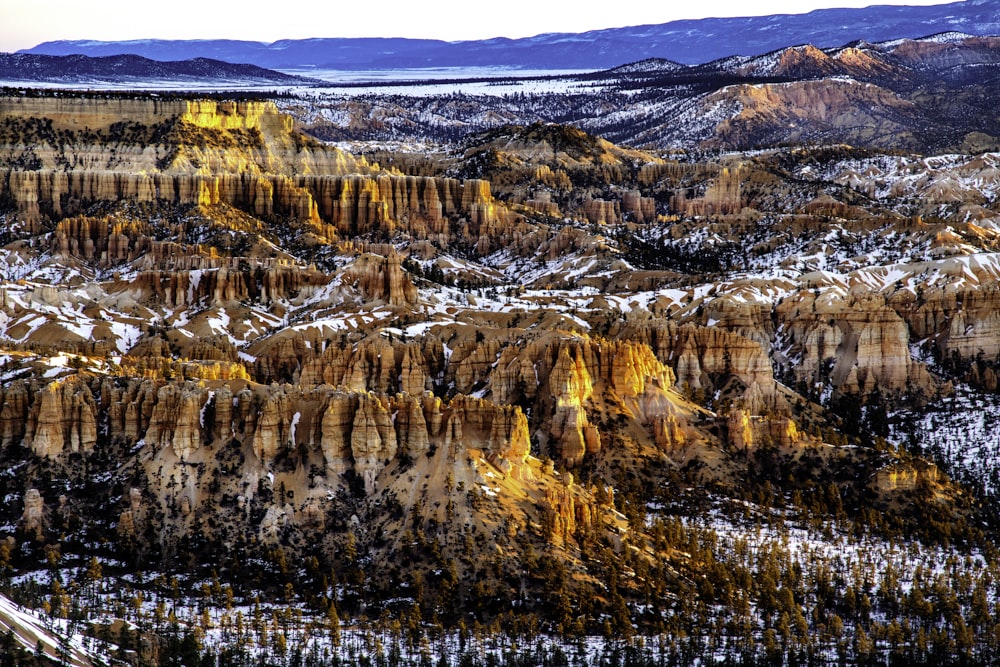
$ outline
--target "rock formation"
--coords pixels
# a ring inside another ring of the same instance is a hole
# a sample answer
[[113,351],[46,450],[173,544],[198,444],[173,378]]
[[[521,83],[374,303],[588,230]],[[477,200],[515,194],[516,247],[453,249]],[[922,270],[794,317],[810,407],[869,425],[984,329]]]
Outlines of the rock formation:
[[401,257],[394,252],[384,259],[371,256],[366,256],[353,263],[345,275],[345,281],[352,282],[358,286],[366,299],[373,301],[381,301],[393,306],[406,305],[415,305],[418,291],[401,268]]
[[39,457],[56,458],[64,452],[87,453],[93,449],[97,440],[96,405],[88,388],[79,381],[56,381],[49,384],[37,394],[28,419],[25,438],[30,444],[32,451]]
[[910,356],[909,333],[905,322],[889,308],[881,296],[869,293],[853,293],[844,298],[831,291],[817,297],[810,292],[801,292],[793,298],[786,299],[775,308],[789,344],[787,354],[800,359],[795,367],[796,376],[808,382],[829,379],[836,388],[849,393],[868,393],[876,387],[889,392],[903,392],[910,386],[928,387],[932,383],[925,367]]
[[21,517],[21,527],[25,534],[31,535],[34,540],[41,541],[43,538],[43,532],[47,525],[45,503],[39,491],[33,488],[29,488],[24,494],[23,499],[23,511]]

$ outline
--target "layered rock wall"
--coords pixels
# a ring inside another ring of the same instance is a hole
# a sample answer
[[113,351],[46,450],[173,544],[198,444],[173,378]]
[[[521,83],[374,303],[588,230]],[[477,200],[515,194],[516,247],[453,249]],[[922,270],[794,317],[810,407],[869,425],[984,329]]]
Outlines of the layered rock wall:
[[166,119],[178,118],[199,127],[217,129],[260,129],[275,133],[292,131],[292,119],[281,114],[272,102],[244,101],[187,100],[176,98],[151,97],[147,99],[136,97],[123,98],[70,96],[48,97],[0,96],[0,115],[11,118],[32,119],[43,118],[50,119],[54,128],[75,130],[88,129],[93,131],[106,130],[126,119],[131,122],[148,125],[159,123]]
[[234,442],[267,468],[275,460],[303,448],[323,460],[325,470],[334,477],[353,468],[370,494],[376,490],[379,472],[402,455],[413,457],[437,446],[458,450],[471,447],[488,452],[502,469],[514,475],[525,474],[524,466],[530,450],[527,420],[520,408],[459,395],[447,402],[424,393],[378,393],[320,386],[306,389],[290,385],[248,385],[238,388],[222,382],[157,382],[149,380],[120,381],[74,376],[33,390],[31,384],[18,381],[5,391],[0,413],[6,415],[8,434],[23,433],[23,442],[39,457],[55,460],[72,453],[90,455],[97,444],[99,432],[107,434],[108,441],[130,449],[139,443],[154,453],[168,451],[172,461],[197,461],[205,450],[213,451]]
[[845,299],[831,290],[818,296],[810,291],[803,291],[779,303],[775,309],[786,347],[785,354],[797,360],[792,368],[797,378],[809,383],[829,381],[842,392],[866,394],[878,387],[882,391],[901,393],[915,387],[930,387],[933,383],[925,367],[910,356],[908,324],[889,306],[881,295],[869,292],[850,293]]

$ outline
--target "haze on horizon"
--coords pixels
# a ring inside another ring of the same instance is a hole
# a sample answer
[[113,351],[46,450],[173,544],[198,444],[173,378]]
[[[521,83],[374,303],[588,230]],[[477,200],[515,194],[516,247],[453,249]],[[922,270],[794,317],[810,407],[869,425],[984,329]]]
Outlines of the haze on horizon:
[[12,52],[52,40],[229,39],[267,42],[318,37],[400,37],[438,39],[449,41],[486,39],[496,37],[519,38],[554,32],[578,33],[593,30],[711,17],[731,17],[802,13],[823,8],[881,5],[925,5],[947,4],[939,0],[768,0],[752,3],[729,0],[708,0],[687,4],[664,3],[651,6],[648,0],[623,0],[613,5],[614,12],[608,12],[608,5],[592,6],[580,3],[571,11],[530,0],[509,0],[490,13],[487,20],[478,20],[468,4],[457,0],[442,0],[431,3],[415,3],[404,0],[383,0],[375,10],[363,2],[346,6],[321,0],[304,0],[294,4],[277,6],[260,3],[207,3],[196,0],[177,0],[167,5],[155,5],[155,14],[150,13],[151,5],[127,0],[95,0],[86,4],[75,0],[0,0],[0,52]]

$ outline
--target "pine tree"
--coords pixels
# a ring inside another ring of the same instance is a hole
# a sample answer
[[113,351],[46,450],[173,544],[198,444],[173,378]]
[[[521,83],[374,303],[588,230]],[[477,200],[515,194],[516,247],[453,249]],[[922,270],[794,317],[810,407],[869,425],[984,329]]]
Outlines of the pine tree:
[[339,647],[341,640],[340,620],[335,603],[331,600],[327,612],[327,628],[331,642],[334,647]]

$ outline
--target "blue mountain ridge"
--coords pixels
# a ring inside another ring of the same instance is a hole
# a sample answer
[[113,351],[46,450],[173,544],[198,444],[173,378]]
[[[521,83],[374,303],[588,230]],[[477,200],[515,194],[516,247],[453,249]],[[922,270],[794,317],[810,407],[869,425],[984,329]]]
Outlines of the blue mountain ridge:
[[877,42],[900,38],[914,38],[951,30],[976,35],[1000,35],[1000,0],[967,0],[932,6],[896,6],[878,5],[862,8],[817,10],[809,13],[736,18],[711,18],[572,33],[549,33],[521,39],[500,38],[458,42],[397,38],[321,38],[277,41],[272,43],[231,40],[141,40],[114,42],[88,41],[51,41],[21,52],[34,54],[107,56],[129,53],[156,60],[177,60],[201,57],[236,63],[251,63],[274,70],[329,69],[353,70],[442,67],[500,67],[530,69],[601,69],[650,58],[662,58],[685,64],[698,64],[733,55],[753,55],[807,42],[819,47],[837,46],[857,40]]

